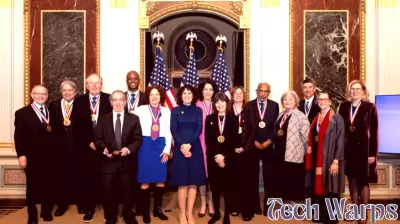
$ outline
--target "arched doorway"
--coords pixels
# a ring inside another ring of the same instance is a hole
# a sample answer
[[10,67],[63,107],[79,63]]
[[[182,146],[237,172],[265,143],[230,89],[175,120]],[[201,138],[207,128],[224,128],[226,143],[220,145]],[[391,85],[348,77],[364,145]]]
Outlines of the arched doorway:
[[[231,4],[230,6],[215,2],[211,2],[203,3],[195,1],[191,3],[185,2],[181,4],[169,5],[165,2],[160,1],[152,4],[147,3],[147,9],[146,14],[148,19],[148,23],[146,29],[141,29],[140,38],[141,73],[145,78],[141,79],[141,88],[147,85],[150,75],[153,61],[151,56],[154,52],[151,36],[157,30],[164,33],[165,39],[165,44],[163,48],[163,52],[174,87],[179,87],[180,80],[185,69],[187,61],[185,49],[185,37],[188,32],[195,31],[198,36],[197,51],[196,58],[200,79],[207,79],[211,74],[211,70],[214,64],[216,47],[214,42],[217,35],[222,34],[226,36],[228,40],[227,46],[225,49],[225,56],[228,67],[228,72],[231,78],[232,85],[241,85],[248,89],[250,85],[250,66],[249,59],[250,55],[249,32],[249,28],[242,29],[241,20],[244,18],[242,8]],[[245,97],[249,99],[249,93]]]

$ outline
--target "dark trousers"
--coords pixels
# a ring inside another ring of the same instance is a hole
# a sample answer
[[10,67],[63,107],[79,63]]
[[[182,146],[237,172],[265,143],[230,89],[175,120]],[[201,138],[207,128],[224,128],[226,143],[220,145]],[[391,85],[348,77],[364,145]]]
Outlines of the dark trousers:
[[132,210],[131,179],[131,173],[121,172],[123,171],[119,170],[115,173],[103,173],[102,176],[103,183],[106,195],[105,200],[104,206],[105,220],[117,220],[118,208],[118,194],[116,190],[122,190],[123,206],[123,216],[125,220],[130,220],[132,217]]
[[259,172],[258,153],[252,149],[248,151],[242,152],[242,162],[241,166],[242,172],[239,177],[240,181],[240,192],[239,199],[240,197],[241,210],[244,216],[252,216],[256,211],[256,210],[260,209],[259,188]]
[[332,199],[333,200],[335,198],[339,200],[340,199],[340,195],[338,194],[327,192],[326,191],[324,195],[314,195],[313,199],[315,199],[313,201],[318,204],[320,209],[319,212],[320,218],[319,216],[319,221],[325,223],[330,223],[335,224],[333,223],[338,223],[337,217],[333,220],[330,219],[327,206],[326,207],[326,203],[325,199],[329,199],[329,203],[330,203],[332,208],[334,208]]
[[229,207],[230,205],[230,211],[233,212],[242,212],[242,207],[248,206],[246,205],[248,204],[243,204],[241,197],[245,198],[247,197],[247,193],[243,188],[244,177],[246,176],[245,167],[247,165],[246,161],[246,157],[244,153],[244,152],[240,153],[235,153],[232,157],[231,159],[234,166],[230,167],[232,168],[232,182],[230,188],[231,194],[231,198],[227,200],[231,201],[230,202]]
[[47,214],[52,212],[53,204],[53,198],[52,187],[50,181],[45,180],[51,179],[45,173],[41,172],[45,170],[37,167],[25,168],[26,182],[26,199],[28,214],[28,218],[33,220],[37,220],[38,214],[36,204],[41,204],[41,214]]
[[63,161],[59,164],[58,170],[59,174],[57,194],[56,197],[58,206],[64,207],[68,207],[70,204],[74,204],[78,203],[79,188],[78,184],[80,184],[77,178],[79,171],[77,166],[71,166],[71,164],[77,164],[76,160],[71,159]]
[[82,208],[85,212],[90,211],[94,211],[97,204],[102,204],[104,200],[103,201],[104,190],[101,177],[100,170],[100,156],[94,150],[90,149],[92,151],[89,156],[85,155],[79,162],[79,169],[78,176],[81,186],[78,203],[78,207]]

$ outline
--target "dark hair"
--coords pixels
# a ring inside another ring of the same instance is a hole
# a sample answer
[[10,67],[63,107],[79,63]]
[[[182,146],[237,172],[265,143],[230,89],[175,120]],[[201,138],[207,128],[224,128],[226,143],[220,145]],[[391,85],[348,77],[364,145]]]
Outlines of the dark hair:
[[149,101],[150,94],[153,89],[155,89],[159,92],[160,96],[160,105],[164,105],[166,96],[165,91],[160,86],[154,85],[155,86],[151,86],[147,87],[145,91],[146,101],[147,104],[150,104],[150,99]]
[[301,83],[301,88],[302,88],[304,84],[308,83],[312,83],[314,88],[315,86],[316,88],[316,84],[315,80],[309,77],[306,77]]
[[216,113],[218,113],[218,110],[216,108],[216,104],[218,101],[222,101],[226,102],[226,113],[229,113],[231,111],[231,107],[230,100],[226,94],[220,92],[215,94],[212,101],[213,101],[213,106],[215,114]]
[[217,92],[218,92],[218,88],[216,84],[213,80],[209,79],[207,79],[207,80],[201,83],[198,88],[198,92],[199,100],[204,100],[203,93],[202,93],[206,85],[206,84],[210,84],[212,86],[214,93],[211,99],[212,99]]
[[191,86],[192,85],[185,85],[181,87],[180,88],[177,94],[177,101],[178,105],[183,105],[183,101],[182,96],[184,91],[186,90],[190,91],[193,95],[193,98],[191,104],[195,104],[197,102],[198,98],[196,92],[196,88]]
[[330,98],[330,94],[326,91],[320,91],[317,95],[318,99],[321,94],[325,94],[328,95],[329,100]]

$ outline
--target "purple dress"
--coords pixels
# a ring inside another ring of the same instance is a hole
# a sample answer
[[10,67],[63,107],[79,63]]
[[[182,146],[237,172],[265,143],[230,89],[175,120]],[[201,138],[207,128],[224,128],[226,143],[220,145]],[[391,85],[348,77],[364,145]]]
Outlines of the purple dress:
[[205,168],[206,172],[206,176],[208,177],[207,159],[206,153],[207,149],[205,143],[205,135],[204,137],[205,129],[204,129],[206,118],[211,112],[212,114],[212,106],[211,108],[207,108],[209,112],[209,114],[207,114],[207,112],[203,105],[203,101],[197,101],[196,106],[201,108],[202,110],[203,117],[202,126],[202,131],[199,138],[200,138],[200,140],[202,148],[204,159]]

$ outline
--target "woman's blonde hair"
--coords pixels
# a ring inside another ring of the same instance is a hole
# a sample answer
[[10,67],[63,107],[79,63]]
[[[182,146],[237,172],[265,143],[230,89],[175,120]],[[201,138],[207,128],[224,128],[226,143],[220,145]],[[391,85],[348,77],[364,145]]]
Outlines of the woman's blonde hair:
[[245,105],[246,101],[245,96],[246,98],[246,93],[244,87],[240,86],[236,86],[232,88],[231,95],[231,103],[235,102],[234,101],[234,94],[239,88],[243,93],[243,106]]
[[283,101],[285,97],[289,95],[293,97],[295,101],[295,106],[298,107],[299,105],[299,101],[300,101],[298,96],[296,92],[292,90],[288,90],[284,92],[281,97],[280,102],[281,100],[281,104],[283,107]]
[[360,80],[354,80],[350,82],[347,87],[347,98],[350,102],[351,100],[351,95],[350,90],[351,92],[351,87],[355,84],[360,84],[362,88],[363,92],[364,90],[364,95],[362,99],[364,101],[370,102],[369,101],[369,92],[365,84]]

